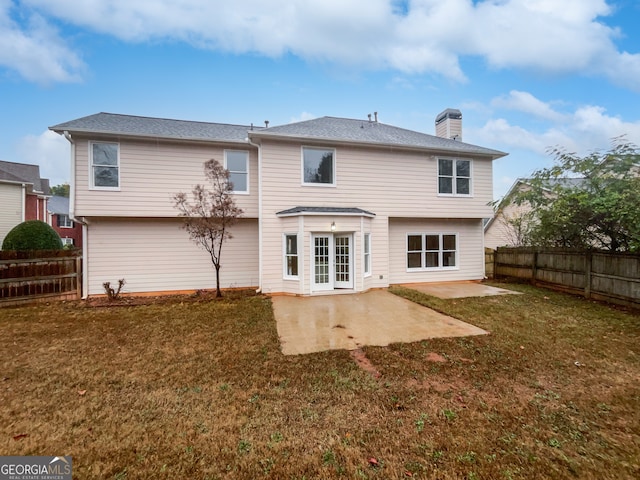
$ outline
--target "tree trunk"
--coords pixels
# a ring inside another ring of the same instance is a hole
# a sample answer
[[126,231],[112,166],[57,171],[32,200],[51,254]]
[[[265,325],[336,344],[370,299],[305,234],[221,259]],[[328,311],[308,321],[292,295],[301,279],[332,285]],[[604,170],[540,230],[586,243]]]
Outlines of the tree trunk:
[[215,265],[216,275],[216,298],[222,297],[222,293],[220,287],[220,277],[219,273],[220,269],[220,265]]

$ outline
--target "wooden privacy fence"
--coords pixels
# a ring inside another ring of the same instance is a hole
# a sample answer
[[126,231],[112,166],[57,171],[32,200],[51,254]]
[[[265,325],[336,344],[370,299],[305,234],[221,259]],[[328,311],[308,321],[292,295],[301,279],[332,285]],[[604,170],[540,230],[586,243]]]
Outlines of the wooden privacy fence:
[[81,299],[81,270],[82,272],[80,252],[60,250],[61,251],[30,251],[26,252],[6,251],[0,251],[0,306],[16,304],[45,298],[52,299]]
[[520,247],[516,248],[500,247],[495,254],[494,277],[515,277],[529,280],[533,283],[547,286],[572,293],[582,294],[586,297],[640,308],[640,254],[635,254],[595,251],[584,251],[561,249],[540,249]]
[[490,248],[485,248],[485,276],[490,279],[494,278],[495,251]]

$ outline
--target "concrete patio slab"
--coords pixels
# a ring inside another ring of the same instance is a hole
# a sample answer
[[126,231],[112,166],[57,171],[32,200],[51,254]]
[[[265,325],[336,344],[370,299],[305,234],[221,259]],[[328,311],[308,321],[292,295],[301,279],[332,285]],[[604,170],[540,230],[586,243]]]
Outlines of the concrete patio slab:
[[359,294],[304,297],[278,296],[272,298],[275,317],[282,350],[285,355],[303,354],[336,349],[354,350],[365,345],[385,346],[397,342],[413,342],[431,338],[469,336],[489,333],[474,326],[414,303],[383,290],[376,290]]
[[444,299],[473,297],[489,296],[511,294],[522,294],[522,293],[479,283],[469,282],[449,282],[445,283],[435,283],[405,284],[401,286],[416,290],[429,295]]

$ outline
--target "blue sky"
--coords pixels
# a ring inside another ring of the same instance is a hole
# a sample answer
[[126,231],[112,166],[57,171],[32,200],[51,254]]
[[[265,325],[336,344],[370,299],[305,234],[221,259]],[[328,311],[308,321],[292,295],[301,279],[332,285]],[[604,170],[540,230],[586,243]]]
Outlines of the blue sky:
[[0,160],[41,164],[41,174],[55,185],[69,180],[69,147],[65,139],[47,130],[48,126],[102,111],[135,115],[242,124],[261,124],[266,119],[273,125],[328,115],[362,119],[377,110],[381,122],[433,134],[435,116],[445,108],[459,108],[463,114],[463,141],[510,153],[494,163],[494,196],[502,196],[514,181],[552,163],[547,148],[559,146],[580,154],[609,147],[611,138],[622,135],[640,145],[640,3],[636,0],[417,0],[413,1],[381,0],[156,0],[0,0]]

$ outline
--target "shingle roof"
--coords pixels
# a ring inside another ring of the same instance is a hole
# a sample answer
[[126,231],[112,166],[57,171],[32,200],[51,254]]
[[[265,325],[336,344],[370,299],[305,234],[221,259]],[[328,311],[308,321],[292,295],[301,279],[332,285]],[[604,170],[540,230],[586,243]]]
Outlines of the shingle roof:
[[374,213],[355,207],[319,207],[298,206],[275,213],[279,216],[291,216],[301,214],[328,214],[351,215],[375,217]]
[[373,121],[330,117],[326,117],[279,126],[272,127],[250,133],[252,137],[268,137],[315,140],[338,141],[363,144],[376,144],[382,146],[391,146],[429,150],[434,151],[487,156],[498,158],[506,155],[506,153],[453,140],[393,126]]
[[[48,127],[59,134],[67,130],[71,133],[92,133],[125,136],[132,136],[189,140],[241,142],[246,143],[247,133],[252,127],[247,126],[180,120],[135,116],[107,113],[103,112]],[[256,130],[264,127],[253,127]]]
[[21,182],[33,185],[33,191],[47,195],[50,193],[49,180],[40,178],[39,165],[26,164],[3,161],[0,160],[0,181],[3,180],[11,182]]
[[354,143],[358,144],[401,147],[446,153],[488,156],[494,158],[505,156],[503,152],[474,145],[372,121],[331,117],[325,117],[268,128],[145,117],[106,113],[99,113],[49,127],[55,132],[88,133],[113,135],[207,141],[226,141],[236,143],[247,143],[247,137],[262,137]]
[[65,215],[69,215],[69,198],[60,196],[52,196],[47,203],[47,211],[53,214]]

